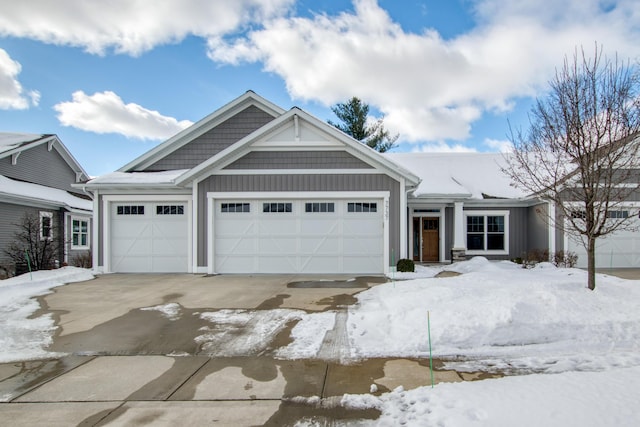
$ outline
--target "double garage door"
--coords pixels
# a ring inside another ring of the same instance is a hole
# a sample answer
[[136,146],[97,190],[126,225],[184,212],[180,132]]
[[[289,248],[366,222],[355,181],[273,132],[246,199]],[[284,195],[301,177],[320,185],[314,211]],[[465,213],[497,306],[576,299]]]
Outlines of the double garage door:
[[184,202],[129,202],[125,203],[113,202],[110,208],[111,262],[110,271],[115,272],[187,272],[189,267],[188,250],[188,237],[190,232],[188,224],[188,204]]
[[[596,268],[636,268],[640,267],[640,232],[636,231],[619,231],[604,238],[597,239],[596,244]],[[582,244],[569,238],[567,246],[568,250],[577,254],[578,258],[577,266],[583,268],[587,268],[587,257],[585,248]],[[638,218],[629,219],[629,221],[637,222]]]
[[214,206],[214,243],[213,248],[215,271],[221,273],[383,273],[384,242],[383,200],[366,200],[216,200]]

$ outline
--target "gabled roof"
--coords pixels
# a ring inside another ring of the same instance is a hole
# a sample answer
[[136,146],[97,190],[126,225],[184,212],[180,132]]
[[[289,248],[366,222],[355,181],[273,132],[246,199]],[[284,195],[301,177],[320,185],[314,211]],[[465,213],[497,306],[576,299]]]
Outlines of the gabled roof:
[[250,106],[254,106],[266,112],[274,117],[278,117],[286,111],[280,107],[261,97],[252,91],[247,91],[246,93],[225,105],[164,142],[120,168],[118,171],[123,172],[129,172],[143,169],[151,165],[222,123],[223,122]]
[[0,200],[11,201],[23,204],[62,207],[72,210],[80,210],[90,214],[93,208],[93,202],[89,200],[73,195],[66,191],[32,183],[16,180],[0,175]]
[[501,171],[501,165],[504,165],[504,155],[500,153],[390,153],[385,155],[389,159],[415,173],[421,178],[421,182],[412,195],[416,198],[444,198],[477,199],[527,199],[527,194],[512,186],[509,177]]
[[0,158],[12,156],[19,156],[21,152],[46,143],[49,151],[55,149],[61,156],[69,166],[78,176],[78,181],[89,179],[89,176],[82,166],[77,161],[58,137],[54,134],[37,134],[0,132]]
[[[408,187],[419,185],[420,178],[405,168],[396,164],[376,151],[347,135],[336,128],[324,122],[296,107],[292,109],[248,135],[219,153],[178,177],[175,181],[177,185],[185,185],[190,181],[205,175],[218,167],[222,167],[250,151],[251,145],[261,141],[279,130],[288,126],[298,127],[300,122],[303,121],[325,136],[331,141],[335,141],[337,146],[344,148],[365,162],[377,168],[381,168],[392,176],[400,176],[406,179]],[[296,147],[305,148],[305,143],[301,142]]]

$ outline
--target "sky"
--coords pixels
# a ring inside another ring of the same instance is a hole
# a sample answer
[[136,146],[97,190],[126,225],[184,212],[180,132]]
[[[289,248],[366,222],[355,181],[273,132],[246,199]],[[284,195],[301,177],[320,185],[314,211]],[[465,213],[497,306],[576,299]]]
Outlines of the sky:
[[386,128],[399,135],[397,152],[432,151],[501,151],[508,145],[509,126],[527,129],[527,114],[536,98],[544,97],[556,69],[581,46],[589,56],[599,44],[607,55],[637,63],[640,59],[640,3],[635,0],[405,0],[233,0],[114,0],[105,2],[30,0],[22,2],[3,2],[0,18],[0,132],[56,133],[88,173],[95,177],[115,170],[249,90],[286,109],[297,106],[323,120],[336,120],[330,107],[355,96],[370,104],[372,117],[383,117]]

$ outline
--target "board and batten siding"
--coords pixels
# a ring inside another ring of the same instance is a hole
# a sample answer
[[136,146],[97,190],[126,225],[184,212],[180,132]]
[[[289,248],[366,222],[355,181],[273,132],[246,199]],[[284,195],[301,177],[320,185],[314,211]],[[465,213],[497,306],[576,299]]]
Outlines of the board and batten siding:
[[22,151],[18,157],[16,165],[12,165],[11,156],[0,159],[0,174],[7,177],[67,191],[77,194],[84,194],[79,190],[71,187],[71,184],[76,182],[76,174],[54,147],[50,152],[46,143],[44,143]]
[[186,169],[190,169],[200,164],[271,121],[276,118],[254,106],[250,106],[239,113],[181,147],[144,169],[144,171],[156,171]]
[[[26,214],[30,214],[39,219],[39,212],[51,212],[53,215],[53,230],[55,239],[63,239],[63,215],[60,210],[27,206],[17,204],[0,202],[0,212],[2,212],[2,216],[0,220],[0,266],[8,266],[13,264],[4,252],[8,247],[10,243],[16,239],[15,233],[20,231],[20,225]],[[57,257],[58,261],[63,262],[63,245],[60,245],[60,251]]]
[[224,168],[230,170],[293,169],[291,168],[304,169],[372,169],[372,166],[352,155],[344,151],[289,151],[285,152],[273,151],[255,151],[247,154]]
[[198,186],[198,202],[197,263],[200,268],[206,266],[207,254],[206,236],[208,232],[207,213],[207,192],[228,192],[235,196],[243,192],[339,192],[352,191],[356,192],[373,191],[389,191],[389,233],[390,255],[395,254],[396,260],[400,251],[400,183],[387,175],[379,174],[314,174],[296,175],[213,175],[200,182]]

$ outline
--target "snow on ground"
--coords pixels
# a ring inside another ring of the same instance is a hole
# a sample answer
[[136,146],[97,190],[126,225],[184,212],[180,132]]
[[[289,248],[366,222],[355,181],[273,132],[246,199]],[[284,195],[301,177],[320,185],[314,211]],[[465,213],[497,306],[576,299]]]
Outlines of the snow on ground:
[[[640,311],[636,308],[640,297],[640,282],[599,275],[595,292],[586,289],[586,272],[578,269],[559,269],[546,262],[533,269],[524,269],[510,262],[490,262],[483,258],[477,257],[445,268],[465,273],[455,277],[398,281],[375,287],[358,295],[358,304],[350,308],[347,328],[354,357],[376,357],[399,356],[427,357],[429,352],[427,311],[430,318],[433,357],[450,357],[461,356],[474,359],[489,359],[491,364],[514,361],[521,367],[535,370],[552,369],[554,360],[563,365],[561,370],[576,369],[593,362],[596,370],[608,364],[612,366],[632,366],[640,363]],[[464,362],[468,370],[486,369],[483,360]]]
[[148,307],[140,308],[140,310],[145,311],[158,311],[161,315],[170,320],[178,320],[181,316],[181,306],[177,303],[167,303],[167,304]]
[[382,412],[381,418],[364,425],[387,426],[490,426],[494,427],[531,426],[637,426],[640,422],[640,412],[637,403],[640,398],[640,367],[614,369],[601,372],[568,372],[552,375],[535,375],[515,376],[481,381],[437,384],[435,388],[423,387],[407,391],[400,388],[379,397],[368,395],[344,395],[341,403],[348,408],[376,408]]
[[51,314],[30,318],[40,307],[38,301],[34,297],[50,293],[50,289],[68,283],[89,280],[94,277],[89,270],[72,267],[64,267],[56,270],[35,272],[0,281],[0,346],[0,363],[23,360],[44,358],[56,356],[56,353],[51,353],[44,350],[51,342],[53,332],[56,328]]
[[[483,381],[443,384],[406,391],[399,389],[377,396],[371,394],[343,396],[342,404],[354,408],[372,407],[381,410],[383,416],[370,424],[385,426],[405,425],[490,426],[640,425],[640,330],[640,283],[598,274],[596,291],[586,289],[586,271],[575,269],[558,269],[545,262],[530,270],[508,262],[494,262],[478,257],[468,261],[436,268],[420,267],[416,273],[396,273],[395,280],[359,293],[357,304],[349,308],[346,327],[352,358],[383,357],[429,357],[427,312],[430,318],[433,356],[442,358],[456,357],[446,364],[446,368],[467,371],[499,371],[517,375]],[[235,355],[256,354],[266,349],[291,321],[299,321],[291,331],[292,343],[275,351],[279,358],[314,358],[319,354],[325,334],[336,326],[336,312],[310,313],[299,310],[223,310],[199,314],[210,323],[197,338],[203,349],[215,355],[216,348],[232,348]],[[56,271],[33,273],[0,282],[0,362],[50,357],[44,349],[50,341],[54,325],[50,315],[28,319],[39,307],[33,296],[47,294],[51,288],[65,283],[93,278],[87,270],[67,267]],[[178,305],[168,304],[149,308],[176,320],[181,315]],[[457,277],[433,278],[443,269],[463,273]]]

